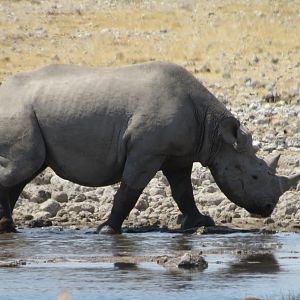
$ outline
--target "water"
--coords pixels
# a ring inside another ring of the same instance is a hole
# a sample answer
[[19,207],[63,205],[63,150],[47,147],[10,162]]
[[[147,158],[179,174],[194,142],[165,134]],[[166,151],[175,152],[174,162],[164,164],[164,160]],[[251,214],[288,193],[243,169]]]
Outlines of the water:
[[[62,288],[68,288],[71,300],[116,299],[228,299],[242,299],[248,295],[270,299],[279,299],[283,296],[291,295],[300,295],[300,234],[290,233],[282,233],[273,235],[249,234],[207,235],[203,236],[162,233],[157,232],[133,234],[128,233],[118,236],[95,235],[90,231],[85,231],[50,229],[24,229],[21,233],[0,235],[0,279],[0,299],[57,299],[59,292]],[[174,255],[180,251],[189,251],[192,250],[202,250],[209,267],[203,271],[181,270],[169,270],[150,260],[151,257],[163,255]],[[16,267],[3,267],[4,262],[16,262],[21,260],[27,263]],[[122,261],[122,258],[136,257],[136,263]]]

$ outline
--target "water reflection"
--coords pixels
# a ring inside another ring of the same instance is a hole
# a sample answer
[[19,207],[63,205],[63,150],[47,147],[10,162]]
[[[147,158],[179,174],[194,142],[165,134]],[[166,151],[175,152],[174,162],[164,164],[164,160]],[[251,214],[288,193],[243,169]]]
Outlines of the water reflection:
[[134,239],[129,236],[125,235],[115,235],[111,236],[108,236],[104,238],[106,239],[101,241],[107,243],[108,243],[111,250],[111,254],[114,256],[119,256],[138,255],[139,252],[140,254],[141,248],[141,243],[139,243],[139,241]]
[[173,237],[170,243],[171,248],[175,251],[189,251],[193,249],[194,245],[190,235],[179,235],[174,237]]
[[11,259],[15,259],[20,258],[21,252],[24,247],[28,247],[31,243],[27,239],[22,236],[21,236],[16,233],[11,233],[7,234],[4,234],[0,235],[0,250],[1,248],[0,255],[0,260]]
[[263,274],[271,274],[280,272],[280,266],[278,262],[273,253],[263,253],[259,254],[255,254],[249,255],[243,258],[238,262],[230,264],[230,267],[228,272],[232,274],[252,273]]
[[114,268],[119,270],[134,271],[138,270],[139,269],[138,264],[134,263],[124,262],[118,262],[114,263]]
[[[0,235],[0,260],[8,261],[23,259],[27,261],[27,265],[16,268],[0,268],[0,299],[39,299],[41,294],[46,296],[42,299],[56,299],[58,295],[53,293],[53,287],[67,286],[72,294],[72,300],[90,299],[97,300],[101,294],[101,299],[142,299],[146,300],[159,299],[227,299],[241,299],[248,293],[258,295],[261,290],[266,294],[273,292],[275,279],[277,290],[290,286],[297,294],[300,290],[298,281],[300,277],[299,255],[293,254],[296,258],[292,260],[282,259],[291,255],[291,251],[299,253],[300,249],[300,235],[280,235],[266,236],[245,234],[237,235],[214,235],[202,236],[158,233],[124,234],[120,236],[109,236],[86,234],[81,231],[70,230],[58,231],[47,229],[37,229],[33,230],[24,230],[20,234]],[[191,250],[202,250],[206,252],[205,258],[208,262],[208,268],[202,271],[167,269],[153,262],[140,262],[128,259],[123,256],[136,256],[143,261],[143,257],[161,255],[168,255]],[[119,262],[112,263],[109,256],[120,257]],[[248,256],[232,255],[236,252],[248,253]],[[108,260],[102,260],[104,255]],[[279,244],[285,245],[280,249]],[[12,290],[16,295],[11,295]]]

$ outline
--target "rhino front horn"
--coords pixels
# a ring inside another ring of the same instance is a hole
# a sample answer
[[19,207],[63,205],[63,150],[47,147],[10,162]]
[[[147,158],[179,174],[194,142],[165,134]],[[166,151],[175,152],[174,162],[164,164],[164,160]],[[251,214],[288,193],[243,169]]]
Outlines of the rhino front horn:
[[298,174],[292,175],[288,177],[284,177],[284,176],[279,177],[279,181],[282,194],[286,191],[290,189],[290,188],[295,186],[300,180],[300,173]]
[[275,175],[276,171],[276,167],[277,169],[279,159],[281,154],[278,154],[274,156],[273,155],[269,157],[266,158],[265,161],[270,169]]

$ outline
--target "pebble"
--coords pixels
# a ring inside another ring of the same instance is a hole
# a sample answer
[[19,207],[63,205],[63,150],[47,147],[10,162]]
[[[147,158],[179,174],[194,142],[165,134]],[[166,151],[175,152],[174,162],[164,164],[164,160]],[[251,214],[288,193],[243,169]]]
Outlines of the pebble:
[[53,199],[48,199],[48,200],[44,202],[40,205],[40,209],[43,211],[48,212],[51,216],[52,217],[56,216],[57,213],[61,207],[60,203],[57,201]]
[[31,202],[39,203],[43,203],[44,202],[51,197],[51,194],[48,192],[44,190],[37,190],[37,191],[33,196],[29,198]]
[[68,202],[68,194],[66,192],[62,192],[54,191],[52,194],[52,198],[60,203],[63,203]]
[[286,139],[286,143],[288,147],[293,147],[300,148],[300,132],[290,137],[287,137]]
[[178,269],[182,268],[183,269],[195,269],[202,270],[207,268],[208,264],[206,260],[202,257],[200,253],[195,253],[187,252],[182,255],[183,256],[173,257],[163,257],[158,260],[158,263],[169,269],[174,269],[172,268]]

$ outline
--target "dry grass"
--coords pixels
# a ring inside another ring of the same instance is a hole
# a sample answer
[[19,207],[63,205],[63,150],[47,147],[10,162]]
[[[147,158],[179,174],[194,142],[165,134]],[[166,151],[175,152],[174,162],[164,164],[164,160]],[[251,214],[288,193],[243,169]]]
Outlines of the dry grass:
[[[257,78],[280,79],[279,86],[292,85],[295,81],[299,82],[299,71],[287,68],[300,62],[300,5],[298,1],[232,1],[210,0],[194,1],[171,1],[164,4],[157,0],[145,5],[143,1],[118,1],[113,5],[92,5],[92,1],[62,1],[63,5],[55,9],[55,1],[24,1],[0,0],[0,39],[1,43],[0,58],[0,81],[18,71],[31,69],[51,63],[71,63],[98,66],[114,66],[141,62],[151,60],[166,60],[185,65],[195,73],[204,72],[201,66],[206,65],[210,72],[205,72],[204,76],[207,81],[221,80],[224,72],[230,72],[232,80],[236,82],[247,75]],[[254,55],[259,57],[259,63],[250,63]],[[277,63],[271,63],[272,58],[278,59]]]

